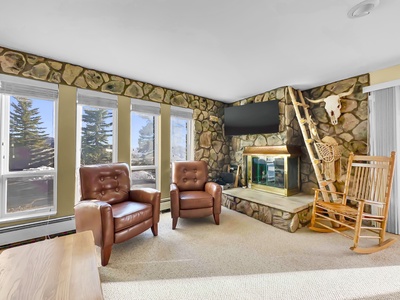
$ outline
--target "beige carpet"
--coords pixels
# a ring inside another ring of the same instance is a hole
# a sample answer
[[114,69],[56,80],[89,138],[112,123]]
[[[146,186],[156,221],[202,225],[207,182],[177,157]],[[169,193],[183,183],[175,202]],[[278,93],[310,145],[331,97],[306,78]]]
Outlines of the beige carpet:
[[159,226],[159,237],[153,237],[150,230],[127,242],[113,246],[113,251],[108,265],[99,269],[105,299],[346,299],[400,299],[400,240],[391,247],[378,253],[366,255],[357,254],[349,250],[352,241],[337,234],[316,233],[304,228],[294,233],[289,233],[258,221],[234,211],[223,208],[220,227],[214,224],[212,217],[200,219],[180,219],[176,230],[171,230],[171,219],[169,213],[162,214]]

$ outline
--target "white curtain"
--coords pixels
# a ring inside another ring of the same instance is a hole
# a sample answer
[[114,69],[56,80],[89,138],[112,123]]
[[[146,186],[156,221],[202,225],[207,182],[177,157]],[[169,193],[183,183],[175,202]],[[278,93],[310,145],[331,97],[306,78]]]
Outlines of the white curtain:
[[378,155],[389,156],[391,151],[396,151],[396,162],[392,188],[391,202],[389,207],[389,211],[387,227],[387,231],[392,233],[399,234],[400,230],[400,157],[400,86],[396,86],[377,90],[371,92],[369,98],[370,137],[370,155]]

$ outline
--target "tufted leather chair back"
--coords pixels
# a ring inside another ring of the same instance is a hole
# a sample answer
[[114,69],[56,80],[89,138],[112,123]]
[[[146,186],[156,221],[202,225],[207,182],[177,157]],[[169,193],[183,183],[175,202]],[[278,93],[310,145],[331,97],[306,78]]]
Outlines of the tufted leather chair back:
[[129,169],[127,163],[112,163],[108,164],[88,165],[80,167],[80,176],[82,200],[86,200],[95,199],[106,202],[110,204],[116,204],[128,200],[130,187]]
[[207,165],[205,161],[180,161],[172,163],[172,182],[176,184],[180,191],[195,191],[200,190],[204,191],[205,185],[208,179],[208,169]]

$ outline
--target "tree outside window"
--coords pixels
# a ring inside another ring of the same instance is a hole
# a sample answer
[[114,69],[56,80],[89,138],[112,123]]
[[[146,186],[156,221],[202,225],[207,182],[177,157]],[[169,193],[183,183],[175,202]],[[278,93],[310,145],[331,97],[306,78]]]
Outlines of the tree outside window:
[[[6,192],[3,196],[6,200],[5,213],[10,214],[19,214],[40,209],[52,209],[54,205],[54,158],[55,154],[54,135],[54,101],[43,100],[26,97],[10,96],[3,98],[3,101],[9,101],[9,122],[8,167],[10,173],[6,172],[5,180]],[[19,176],[21,172],[25,176]],[[32,172],[31,175],[27,172]]]
[[154,140],[155,136],[154,121],[154,117],[141,116],[145,123],[139,131],[137,142],[137,147],[132,149],[132,165],[138,166],[151,165],[155,165],[154,158]]
[[149,187],[156,188],[156,174],[157,170],[156,163],[156,116],[150,114],[131,112],[131,158],[132,174],[131,178],[132,182],[132,188],[143,187]]
[[39,111],[38,107],[33,108],[33,102],[37,103],[41,100],[33,100],[22,97],[11,97],[10,124],[10,144],[9,167],[9,171],[17,171],[41,168],[54,168],[54,137],[50,137],[43,125],[42,116]]
[[112,116],[112,111],[109,109],[96,108],[85,106],[83,109],[82,119],[81,156],[81,164],[86,165],[102,163],[108,163],[112,162],[112,133],[113,129]]
[[183,161],[188,159],[188,124],[189,120],[175,117],[171,117],[171,161]]

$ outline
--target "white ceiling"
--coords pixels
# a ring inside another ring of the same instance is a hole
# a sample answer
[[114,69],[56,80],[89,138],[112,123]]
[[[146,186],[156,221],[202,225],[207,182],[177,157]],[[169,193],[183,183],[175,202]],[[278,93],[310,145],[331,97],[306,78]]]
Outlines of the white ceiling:
[[38,0],[0,0],[0,46],[22,51],[177,90],[229,103],[282,86],[290,85],[299,89],[305,89],[400,64],[400,0],[382,0],[379,6],[368,16],[356,19],[348,19],[347,11],[362,0],[205,0],[198,1],[180,0]]

